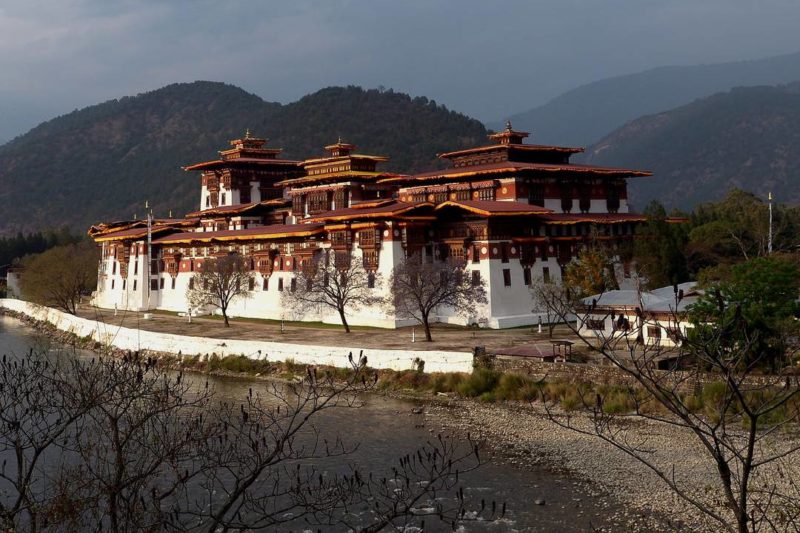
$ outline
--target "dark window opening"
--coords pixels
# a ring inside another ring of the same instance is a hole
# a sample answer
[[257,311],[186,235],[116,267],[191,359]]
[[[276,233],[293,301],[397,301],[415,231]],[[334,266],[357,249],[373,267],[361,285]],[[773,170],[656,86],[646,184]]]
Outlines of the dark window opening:
[[510,269],[503,269],[503,275],[504,285],[508,287],[509,286],[511,286],[511,273]]
[[527,287],[532,285],[532,281],[531,268],[529,267],[524,267],[523,269],[524,283]]
[[472,273],[472,281],[471,279],[472,286],[479,286],[481,283],[481,278],[480,271],[476,270],[473,270]]
[[549,267],[543,267],[542,272],[543,281],[546,283],[550,283],[550,274]]

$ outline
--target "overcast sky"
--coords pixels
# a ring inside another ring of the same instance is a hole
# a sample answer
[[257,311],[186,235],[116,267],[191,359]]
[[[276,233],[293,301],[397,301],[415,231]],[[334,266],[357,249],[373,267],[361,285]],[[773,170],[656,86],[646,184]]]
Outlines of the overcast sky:
[[325,86],[355,84],[370,87],[381,86],[428,97],[483,120],[495,121],[535,106],[565,90],[593,80],[670,64],[695,64],[753,59],[800,51],[800,0],[287,0],[282,2],[259,0],[0,0],[0,140],[9,138],[52,116],[108,99],[154,89],[173,82],[203,79],[229,82],[272,101],[287,103]]

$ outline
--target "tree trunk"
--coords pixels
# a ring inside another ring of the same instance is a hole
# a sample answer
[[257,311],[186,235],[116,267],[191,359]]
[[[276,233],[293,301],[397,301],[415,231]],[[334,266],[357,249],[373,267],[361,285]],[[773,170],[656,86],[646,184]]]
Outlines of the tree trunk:
[[226,306],[221,306],[223,307],[220,307],[224,320],[224,326],[226,327],[230,327]]
[[347,322],[345,314],[343,308],[339,308],[338,310],[343,325],[346,333],[350,333],[350,328]]
[[422,320],[425,332],[427,342],[432,342],[432,337],[430,329],[428,313],[423,313],[422,316]]

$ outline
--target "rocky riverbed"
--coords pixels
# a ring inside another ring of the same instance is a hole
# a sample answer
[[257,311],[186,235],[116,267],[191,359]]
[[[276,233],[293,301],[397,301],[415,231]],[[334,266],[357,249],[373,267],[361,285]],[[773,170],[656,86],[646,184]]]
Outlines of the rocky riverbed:
[[[674,494],[656,474],[640,462],[595,435],[586,435],[561,426],[549,417],[541,405],[484,404],[471,401],[454,399],[428,406],[426,411],[427,425],[432,432],[441,430],[468,433],[486,443],[495,454],[494,460],[507,461],[520,467],[545,466],[581,480],[585,492],[616,508],[612,522],[636,531],[674,529],[692,531],[720,531],[720,525],[712,522],[694,507]],[[632,444],[643,450],[646,459],[672,475],[680,488],[720,512],[725,512],[719,499],[720,485],[713,462],[700,446],[696,437],[687,430],[670,425],[638,418],[624,418],[617,429]],[[791,460],[781,462],[779,473],[775,465],[763,471],[765,478],[788,480],[780,486],[785,491],[792,491],[792,479],[800,480],[800,465]],[[786,450],[798,443],[797,437],[783,434],[768,445],[776,450]],[[585,415],[569,416],[570,424],[589,432],[593,430],[591,419]],[[567,422],[566,413],[553,414],[561,423]]]

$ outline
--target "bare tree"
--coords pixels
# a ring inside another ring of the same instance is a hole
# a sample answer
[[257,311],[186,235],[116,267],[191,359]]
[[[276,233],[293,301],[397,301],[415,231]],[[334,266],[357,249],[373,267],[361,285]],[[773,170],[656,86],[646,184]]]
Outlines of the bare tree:
[[441,261],[424,261],[420,255],[414,254],[407,257],[395,267],[389,281],[390,295],[384,304],[388,307],[394,309],[398,316],[415,320],[423,326],[427,341],[432,341],[430,326],[430,317],[441,308],[448,308],[463,316],[475,315],[477,305],[487,303],[485,284],[482,278],[468,275],[464,263],[451,260]]
[[[667,332],[678,346],[644,341],[646,331],[665,327],[640,304],[634,321],[601,312],[590,301],[577,305],[568,290],[547,293],[547,306],[569,325],[575,335],[619,370],[622,389],[633,410],[627,415],[605,408],[606,398],[599,391],[587,392],[579,388],[583,407],[589,415],[589,425],[584,424],[572,416],[557,414],[548,406],[552,421],[573,430],[597,436],[647,467],[678,497],[725,531],[796,530],[800,527],[800,495],[791,473],[785,474],[786,464],[796,460],[800,446],[796,440],[784,436],[782,431],[798,423],[800,386],[796,377],[766,374],[767,356],[758,352],[759,334],[750,327],[737,305],[716,296],[708,296],[717,308],[714,313],[696,316],[687,328],[687,314],[674,312]],[[659,462],[644,440],[631,433],[629,425],[619,423],[621,418],[634,416],[666,424],[692,436],[716,471],[717,489],[707,492],[694,490],[685,480],[692,478],[690,471],[677,476],[674,468]],[[659,370],[659,361],[677,361],[692,362],[688,369]],[[597,326],[610,320],[614,326],[610,332]],[[702,394],[703,389],[713,391],[707,398]],[[577,320],[568,320],[576,312]]]
[[218,308],[222,314],[225,326],[229,328],[228,308],[235,299],[250,297],[249,288],[253,275],[246,261],[238,253],[218,258],[205,260],[197,273],[195,273],[187,290],[187,298],[193,309],[208,306]]
[[26,258],[22,261],[23,269],[20,279],[21,290],[26,299],[44,305],[56,307],[74,315],[82,296],[89,293],[96,284],[98,263],[98,251],[92,243],[81,243],[52,248],[40,254]]
[[531,292],[534,305],[534,311],[544,312],[546,319],[549,337],[552,338],[555,326],[564,320],[560,315],[560,310],[559,306],[575,301],[574,297],[568,294],[565,285],[559,282],[547,281],[541,279],[533,283],[531,287]]
[[49,474],[44,464],[48,454],[59,447],[74,425],[95,404],[85,395],[81,395],[66,376],[70,373],[71,365],[49,360],[33,350],[20,360],[4,356],[0,365],[0,455],[3,459],[0,471],[0,527],[4,531],[18,530],[22,524],[28,524],[33,531],[46,521],[51,496],[48,492]]
[[370,306],[381,301],[377,294],[377,290],[381,282],[379,275],[366,269],[361,261],[348,252],[327,253],[323,252],[303,264],[296,275],[295,281],[291,289],[283,292],[282,303],[300,315],[311,309],[318,311],[325,308],[334,310],[338,313],[345,331],[350,333],[350,327],[347,321],[347,312]]
[[[1,459],[14,461],[2,470],[0,500],[2,526],[7,530],[222,531],[317,525],[345,525],[357,531],[376,531],[400,524],[417,525],[427,517],[456,522],[464,521],[467,504],[458,488],[460,474],[475,469],[483,462],[471,440],[465,445],[443,437],[400,459],[391,471],[364,475],[355,470],[343,475],[322,476],[313,462],[343,458],[358,446],[318,432],[312,421],[328,410],[360,407],[362,393],[374,387],[376,377],[367,370],[367,357],[351,358],[352,370],[345,380],[309,369],[305,379],[288,385],[269,384],[262,394],[253,390],[240,402],[215,402],[207,382],[187,377],[136,353],[120,359],[71,360],[64,366],[51,366],[47,359],[33,358],[34,362],[4,361],[5,375],[25,380],[4,380],[0,395],[2,400]],[[493,503],[471,519],[490,519],[501,514]],[[351,510],[371,508],[357,521]]]

